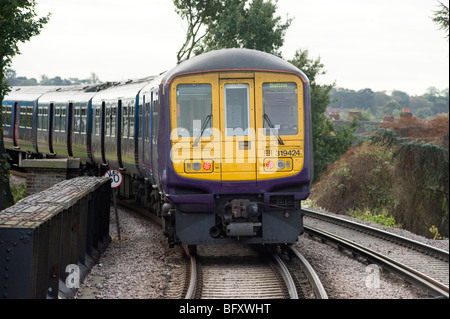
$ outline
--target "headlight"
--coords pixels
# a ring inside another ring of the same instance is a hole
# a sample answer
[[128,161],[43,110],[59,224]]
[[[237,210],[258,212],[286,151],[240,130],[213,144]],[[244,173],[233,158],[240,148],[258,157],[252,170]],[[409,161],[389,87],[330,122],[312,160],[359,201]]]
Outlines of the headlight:
[[192,163],[192,169],[195,171],[199,171],[201,168],[201,163],[199,162],[196,162]]
[[284,169],[285,167],[286,166],[284,161],[282,160],[278,160],[277,164],[277,168],[280,170]]

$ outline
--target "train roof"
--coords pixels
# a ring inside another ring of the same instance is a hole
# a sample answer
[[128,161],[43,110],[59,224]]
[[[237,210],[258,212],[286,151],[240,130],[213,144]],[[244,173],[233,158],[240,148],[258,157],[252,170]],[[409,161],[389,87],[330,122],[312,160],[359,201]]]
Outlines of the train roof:
[[106,89],[101,91],[95,95],[93,100],[97,101],[113,99],[116,100],[124,98],[135,98],[137,94],[157,76],[150,76],[142,79],[130,80],[125,82],[121,82],[115,83]]
[[165,75],[163,82],[169,83],[176,77],[181,75],[219,71],[273,71],[285,73],[292,73],[300,75],[306,81],[308,81],[306,76],[296,67],[279,56],[255,50],[236,48],[224,49],[212,51],[195,56],[187,60],[182,61]]
[[48,92],[56,90],[59,86],[19,86],[15,87],[12,87],[10,92],[4,97],[3,101],[35,101],[44,94]]
[[44,103],[57,102],[55,103],[61,102],[65,103],[66,102],[88,102],[96,93],[96,91],[100,85],[94,86],[69,86],[59,87],[58,89],[48,92],[44,93],[39,99],[40,104]]

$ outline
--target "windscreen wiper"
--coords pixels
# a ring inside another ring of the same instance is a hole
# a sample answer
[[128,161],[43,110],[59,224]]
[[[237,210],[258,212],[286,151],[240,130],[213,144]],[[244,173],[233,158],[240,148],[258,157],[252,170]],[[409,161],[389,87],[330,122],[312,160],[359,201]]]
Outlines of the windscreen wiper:
[[278,135],[277,131],[274,126],[269,117],[265,112],[263,116],[267,122],[269,126],[272,130],[272,131],[277,138],[280,145],[284,145],[284,143],[280,136]]
[[202,126],[201,131],[197,137],[193,144],[193,147],[195,147],[197,146],[200,139],[205,129],[212,117],[212,114],[208,114],[210,115],[207,115],[204,121]]

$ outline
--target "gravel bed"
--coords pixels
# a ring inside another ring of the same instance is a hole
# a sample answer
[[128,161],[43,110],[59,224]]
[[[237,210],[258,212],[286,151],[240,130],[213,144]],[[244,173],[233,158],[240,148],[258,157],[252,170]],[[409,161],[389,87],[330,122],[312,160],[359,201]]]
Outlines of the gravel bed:
[[74,298],[94,299],[160,299],[167,298],[173,273],[180,267],[176,249],[170,249],[160,227],[152,222],[147,218],[135,212],[122,208],[118,209],[121,240],[118,239],[114,208],[111,208],[110,223],[110,234],[112,241],[97,263],[86,277]]
[[[112,241],[107,250],[81,284],[80,288],[74,298],[85,299],[170,299],[172,288],[177,285],[177,273],[180,269],[179,255],[178,250],[169,248],[160,226],[156,225],[145,217],[127,209],[119,208],[119,221],[121,233],[121,241],[117,237],[114,209],[111,207],[111,216],[110,233]],[[318,274],[330,299],[406,299],[429,298],[428,294],[414,287],[400,278],[388,272],[379,269],[379,276],[375,276],[372,268],[363,261],[354,259],[350,254],[339,250],[331,245],[319,242],[303,234],[295,245],[312,265]],[[406,233],[408,235],[432,244],[438,245],[445,248],[445,242],[448,250],[448,241],[430,241],[422,237]],[[404,233],[401,229],[394,231]]]

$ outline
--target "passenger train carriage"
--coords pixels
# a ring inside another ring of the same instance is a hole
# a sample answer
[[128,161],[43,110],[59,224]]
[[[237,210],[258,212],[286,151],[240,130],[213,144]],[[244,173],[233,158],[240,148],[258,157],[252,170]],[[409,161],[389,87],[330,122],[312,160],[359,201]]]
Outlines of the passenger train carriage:
[[87,168],[93,167],[103,172],[110,168],[121,169],[127,181],[120,190],[121,195],[134,198],[163,219],[164,232],[170,245],[181,243],[189,245],[238,242],[271,244],[295,242],[302,232],[303,226],[300,205],[309,195],[312,178],[312,146],[309,83],[305,75],[294,66],[277,56],[249,49],[225,49],[201,54],[180,63],[171,70],[154,77],[123,83],[105,83],[97,86],[52,88],[46,87],[16,88],[5,98],[4,131],[5,145],[9,150],[32,156],[49,157],[68,156],[79,157]]

